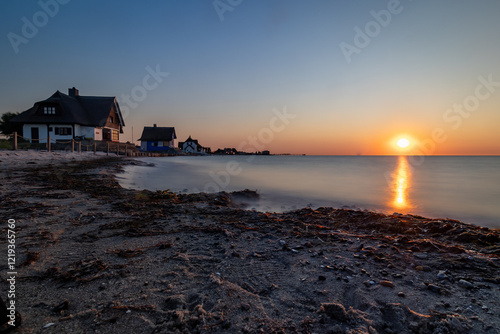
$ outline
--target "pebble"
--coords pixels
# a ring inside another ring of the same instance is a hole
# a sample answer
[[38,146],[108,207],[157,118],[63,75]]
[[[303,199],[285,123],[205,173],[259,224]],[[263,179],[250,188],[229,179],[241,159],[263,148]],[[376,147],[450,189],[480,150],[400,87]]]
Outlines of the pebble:
[[54,323],[50,323],[46,324],[43,328],[48,328],[56,324]]
[[317,278],[319,279],[317,280],[324,281],[326,280],[326,276],[321,275]]
[[427,266],[417,266],[415,269],[418,271],[430,272],[431,270],[431,268]]
[[394,286],[393,282],[386,280],[382,280],[384,281],[380,281],[380,285],[387,287],[394,288]]
[[405,280],[404,283],[405,285],[414,286],[414,282],[411,280]]
[[416,253],[413,255],[417,258],[422,259],[427,259],[428,257],[428,255],[424,253]]
[[398,292],[397,296],[398,294],[398,297],[404,298],[405,296],[406,295],[402,292]]
[[448,274],[447,276],[445,271],[439,271],[437,275],[437,277],[439,280],[443,280],[447,278],[448,278]]
[[462,287],[468,289],[470,289],[474,288],[474,285],[471,283],[463,279],[459,280],[458,284]]
[[367,287],[369,287],[376,284],[376,282],[372,280],[367,280],[362,283]]
[[427,287],[431,292],[438,293],[438,295],[441,291],[441,288],[440,287],[433,284],[429,284]]

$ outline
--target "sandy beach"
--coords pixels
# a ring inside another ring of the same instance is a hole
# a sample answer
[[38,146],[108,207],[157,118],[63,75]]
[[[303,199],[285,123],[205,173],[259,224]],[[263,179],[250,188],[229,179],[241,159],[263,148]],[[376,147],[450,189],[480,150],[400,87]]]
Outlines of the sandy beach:
[[2,179],[1,189],[2,237],[0,241],[2,254],[0,291],[5,302],[9,290],[7,256],[8,220],[15,220],[15,304],[23,323],[14,333],[330,333],[334,334],[389,333],[500,333],[500,236],[497,231],[448,219],[432,219],[411,215],[384,215],[372,212],[330,208],[304,209],[283,213],[265,213],[241,209],[237,203],[255,195],[251,192],[208,194],[176,194],[169,192],[136,191],[121,188],[114,178],[125,164],[141,163],[135,160],[102,155],[61,153],[1,151],[0,156]]

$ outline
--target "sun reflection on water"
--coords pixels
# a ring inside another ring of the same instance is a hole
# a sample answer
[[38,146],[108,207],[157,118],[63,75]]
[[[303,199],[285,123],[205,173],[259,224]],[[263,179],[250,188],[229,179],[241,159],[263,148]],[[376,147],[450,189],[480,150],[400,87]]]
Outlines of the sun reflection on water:
[[410,186],[410,182],[411,172],[408,166],[407,156],[400,156],[398,162],[398,166],[395,172],[394,181],[393,187],[395,195],[392,204],[392,206],[398,209],[406,209],[410,207],[410,204],[408,198],[408,194]]

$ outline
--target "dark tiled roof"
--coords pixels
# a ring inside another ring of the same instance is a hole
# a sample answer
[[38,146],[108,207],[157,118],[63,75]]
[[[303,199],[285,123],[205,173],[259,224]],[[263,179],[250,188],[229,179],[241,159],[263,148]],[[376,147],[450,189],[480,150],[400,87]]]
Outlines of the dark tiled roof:
[[144,129],[140,139],[137,140],[142,141],[169,141],[177,138],[175,132],[175,128],[173,127],[144,127]]
[[184,142],[193,142],[197,145],[199,145],[198,140],[192,139],[190,135],[189,138]]
[[[115,110],[119,118],[121,128],[125,125],[117,102],[115,97],[72,96],[67,95],[58,91],[50,97],[43,101],[36,102],[33,107],[29,109],[12,119],[13,122],[26,123],[74,124],[78,124],[86,126],[92,126],[101,127],[105,126],[113,105],[115,105]],[[48,104],[57,105],[60,109],[56,115],[44,115],[41,108]]]

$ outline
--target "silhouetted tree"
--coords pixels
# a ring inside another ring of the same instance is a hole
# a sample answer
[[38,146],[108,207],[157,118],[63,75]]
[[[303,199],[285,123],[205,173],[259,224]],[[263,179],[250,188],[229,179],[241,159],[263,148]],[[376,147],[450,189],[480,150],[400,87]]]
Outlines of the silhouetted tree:
[[16,131],[19,133],[23,130],[21,124],[17,123],[13,123],[12,124],[11,119],[19,114],[20,113],[6,112],[0,117],[0,132],[5,135],[9,135]]

